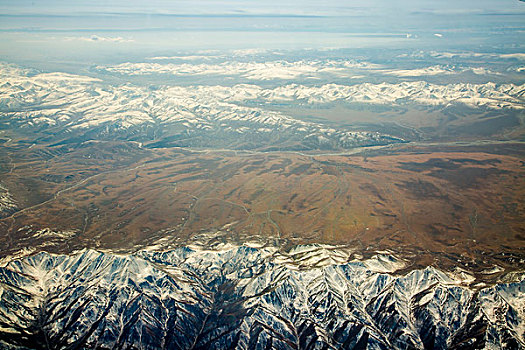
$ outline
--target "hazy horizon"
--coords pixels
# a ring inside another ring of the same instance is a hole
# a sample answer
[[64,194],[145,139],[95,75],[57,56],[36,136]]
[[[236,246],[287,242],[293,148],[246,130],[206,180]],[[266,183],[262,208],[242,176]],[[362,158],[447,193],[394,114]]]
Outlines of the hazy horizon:
[[344,5],[339,1],[330,1],[321,5],[316,2],[274,1],[261,4],[253,1],[207,1],[203,2],[177,1],[90,2],[40,1],[0,2],[0,60],[11,62],[69,61],[101,63],[106,59],[118,61],[120,57],[135,59],[184,51],[247,49],[375,49],[408,50],[427,49],[513,53],[522,52],[525,35],[525,4],[519,1],[445,2],[417,1],[371,2],[357,1]]

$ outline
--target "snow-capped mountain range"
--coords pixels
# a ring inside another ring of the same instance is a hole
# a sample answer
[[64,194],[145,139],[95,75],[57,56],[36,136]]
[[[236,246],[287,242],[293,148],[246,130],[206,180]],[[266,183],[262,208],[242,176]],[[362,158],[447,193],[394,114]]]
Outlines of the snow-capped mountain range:
[[368,260],[350,259],[346,250],[323,245],[298,246],[288,251],[265,247],[223,245],[212,248],[188,246],[168,251],[142,251],[129,255],[116,255],[87,249],[69,256],[40,253],[4,262],[0,272],[0,345],[9,349],[44,348],[81,348],[202,349],[438,349],[453,348],[517,349],[525,347],[525,279],[519,274],[494,286],[475,285],[467,273],[446,273],[435,268],[402,272],[407,263],[381,251]]
[[146,141],[157,141],[164,136],[176,140],[176,145],[186,145],[187,140],[197,140],[205,145],[223,140],[245,138],[250,141],[261,140],[259,144],[265,145],[273,139],[291,139],[323,147],[348,148],[357,146],[396,143],[404,140],[375,132],[334,129],[321,124],[299,120],[278,112],[258,107],[246,106],[240,103],[257,97],[249,95],[251,91],[262,95],[257,86],[239,86],[232,88],[220,86],[163,86],[153,89],[128,84],[115,86],[104,84],[99,79],[62,73],[44,73],[32,75],[27,71],[11,66],[3,66],[0,76],[4,79],[0,89],[0,117],[23,128],[53,128],[55,137],[70,137],[73,131],[90,135],[86,139],[109,137],[113,138],[121,131],[125,140]]
[[525,106],[523,86],[512,84],[476,84],[464,83],[437,85],[422,81],[377,84],[367,83],[352,85],[327,84],[308,86],[294,83],[270,88],[249,84],[239,84],[231,86],[207,85],[184,86],[166,85],[152,87],[128,84],[112,85],[95,78],[63,73],[40,73],[5,64],[0,67],[0,119],[21,127],[53,130],[52,135],[58,139],[71,137],[73,131],[82,134],[83,139],[118,137],[119,133],[124,133],[123,138],[140,142],[155,141],[153,146],[208,146],[211,141],[223,140],[229,148],[235,148],[233,140],[246,139],[242,147],[256,147],[283,144],[283,138],[301,145],[291,146],[300,149],[324,148],[329,149],[341,149],[367,145],[376,145],[403,142],[401,138],[373,131],[333,127],[321,123],[297,119],[272,108],[271,104],[324,105],[336,102],[374,106],[401,106],[408,105],[435,106],[463,105],[476,108],[521,110]]
[[[249,62],[237,61],[219,62],[213,63],[207,62],[217,57],[201,56],[190,58],[180,57],[156,57],[151,59],[156,62],[142,62],[136,63],[128,62],[110,66],[97,66],[96,70],[128,76],[133,75],[150,75],[195,76],[235,76],[257,81],[304,79],[320,80],[324,78],[337,78],[358,79],[370,74],[377,75],[388,75],[400,77],[420,77],[436,75],[451,75],[469,72],[478,75],[493,76],[502,74],[482,67],[468,67],[444,65],[437,65],[411,69],[396,69],[373,63],[353,60],[310,60],[290,61],[282,60],[261,62],[253,61]],[[177,62],[175,63],[158,63],[165,60]],[[199,61],[192,63],[187,61]]]

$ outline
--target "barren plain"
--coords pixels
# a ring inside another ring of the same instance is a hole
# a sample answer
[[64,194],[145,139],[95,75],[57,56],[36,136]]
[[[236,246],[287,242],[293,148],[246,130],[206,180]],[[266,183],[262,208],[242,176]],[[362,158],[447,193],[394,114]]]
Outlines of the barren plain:
[[410,268],[433,265],[443,268],[461,267],[478,273],[483,278],[483,272],[496,264],[510,271],[524,267],[525,225],[523,221],[525,180],[522,144],[506,143],[485,146],[451,145],[437,146],[399,145],[359,150],[357,154],[305,154],[290,152],[194,151],[177,148],[148,150],[129,142],[86,142],[80,147],[67,146],[20,148],[4,146],[10,151],[4,155],[3,184],[17,191],[10,194],[18,201],[19,211],[3,215],[0,224],[2,255],[10,255],[25,249],[44,249],[52,252],[67,253],[87,247],[122,252],[158,247],[167,248],[191,244],[192,240],[208,236],[213,240],[236,243],[256,240],[264,245],[292,246],[296,244],[321,243],[355,248],[354,259],[381,251],[389,251],[410,261]]

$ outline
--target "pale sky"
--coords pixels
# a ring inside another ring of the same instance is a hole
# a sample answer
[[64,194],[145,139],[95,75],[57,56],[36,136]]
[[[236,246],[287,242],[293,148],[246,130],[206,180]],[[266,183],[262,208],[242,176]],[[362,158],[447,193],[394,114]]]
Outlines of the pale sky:
[[359,0],[355,1],[333,0],[318,1],[306,0],[289,0],[285,1],[273,0],[260,1],[256,0],[180,0],[176,1],[162,0],[119,0],[115,1],[101,0],[88,1],[84,0],[73,1],[69,0],[1,0],[0,5],[0,13],[5,14],[60,14],[84,12],[95,12],[169,14],[274,14],[315,15],[367,15],[376,13],[398,13],[423,12],[444,14],[471,13],[508,13],[525,12],[525,4],[517,0],[416,0]]
[[525,3],[517,0],[327,0],[323,1],[301,0],[178,0],[112,0],[0,0],[0,60],[15,61],[26,59],[33,61],[60,60],[84,60],[89,55],[93,61],[107,57],[162,55],[179,50],[240,49],[266,48],[271,49],[369,48],[409,50],[475,50],[506,52],[525,52]]

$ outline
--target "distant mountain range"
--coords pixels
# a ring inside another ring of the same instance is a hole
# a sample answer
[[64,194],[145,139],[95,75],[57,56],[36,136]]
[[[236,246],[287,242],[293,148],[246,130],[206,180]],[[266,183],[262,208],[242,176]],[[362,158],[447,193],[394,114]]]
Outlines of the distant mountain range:
[[[231,86],[206,85],[184,86],[143,86],[127,84],[111,85],[96,78],[62,73],[40,73],[2,64],[0,74],[3,80],[0,90],[0,115],[3,121],[22,130],[31,130],[39,133],[37,141],[57,144],[82,142],[89,140],[121,140],[142,142],[145,147],[207,147],[236,149],[291,150],[342,149],[405,142],[403,138],[362,126],[352,127],[336,126],[317,121],[309,121],[293,117],[280,110],[281,106],[303,106],[307,108],[327,108],[336,103],[374,108],[417,106],[428,108],[447,108],[454,106],[492,110],[520,111],[524,109],[523,86],[511,84],[476,84],[464,83],[437,85],[422,81],[374,84],[366,83],[352,85],[326,84],[312,86],[289,84],[271,88],[250,84],[239,84]],[[210,75],[209,68],[190,64],[185,70],[204,69],[203,74]],[[268,69],[257,68],[260,74],[274,74],[270,65]],[[298,69],[304,71],[303,63]],[[230,69],[222,65],[220,69]]]

